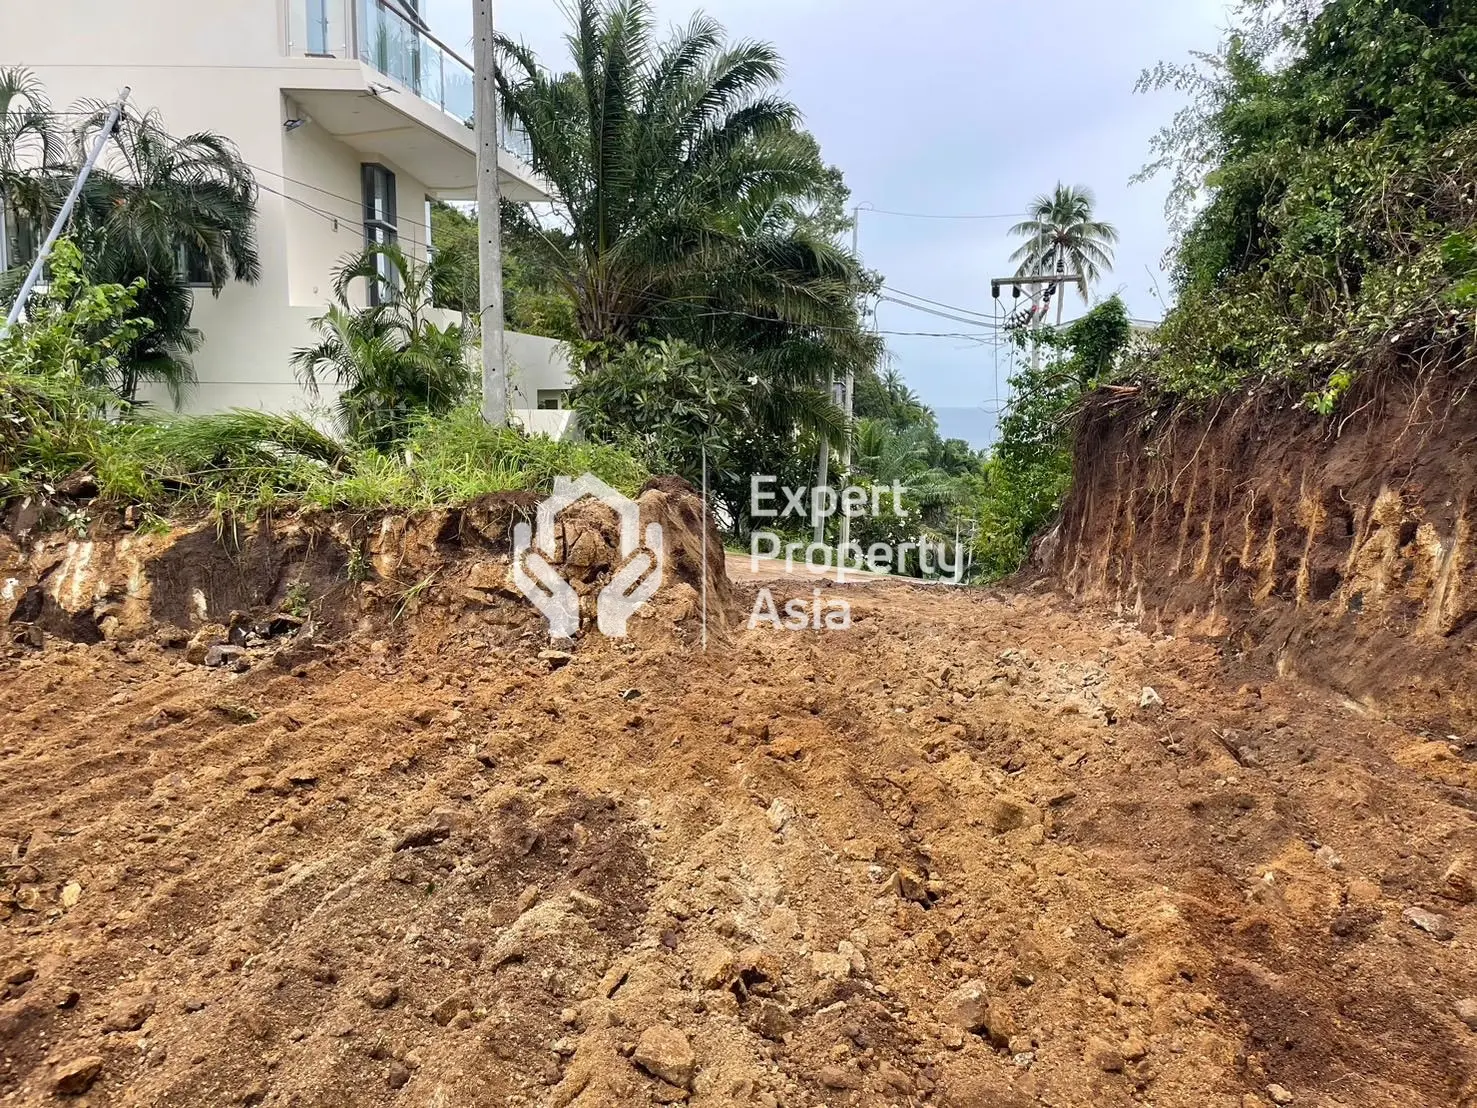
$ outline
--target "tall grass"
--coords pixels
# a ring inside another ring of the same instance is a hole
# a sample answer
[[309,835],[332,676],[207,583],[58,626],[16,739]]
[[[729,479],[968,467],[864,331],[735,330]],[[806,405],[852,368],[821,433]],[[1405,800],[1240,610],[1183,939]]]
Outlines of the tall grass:
[[382,450],[341,443],[300,416],[243,409],[201,416],[108,419],[92,396],[66,382],[0,374],[0,500],[33,492],[49,493],[67,479],[90,475],[105,502],[140,504],[160,513],[212,509],[245,513],[297,505],[367,510],[461,504],[490,493],[518,490],[547,491],[556,476],[591,472],[615,487],[634,494],[649,474],[639,462],[617,448],[528,436],[516,429],[488,427],[474,407],[458,408],[444,417],[420,417],[401,446]]

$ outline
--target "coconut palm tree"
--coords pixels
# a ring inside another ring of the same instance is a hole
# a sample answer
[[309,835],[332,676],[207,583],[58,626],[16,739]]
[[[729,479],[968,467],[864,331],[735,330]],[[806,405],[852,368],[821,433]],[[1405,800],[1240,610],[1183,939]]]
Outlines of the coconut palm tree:
[[[1095,198],[1091,189],[1085,186],[1071,187],[1058,183],[1053,193],[1038,196],[1030,207],[1030,218],[1012,227],[1009,233],[1027,240],[1011,256],[1010,260],[1019,263],[1018,274],[1079,272],[1086,281],[1079,289],[1086,304],[1088,298],[1086,285],[1095,282],[1113,267],[1113,246],[1119,239],[1118,231],[1111,224],[1093,219]],[[1061,324],[1064,298],[1059,288],[1057,300],[1057,326]]]
[[[335,408],[344,433],[354,441],[385,448],[404,438],[416,416],[446,413],[467,397],[472,382],[463,330],[455,325],[440,327],[429,319],[436,276],[434,265],[418,265],[397,245],[379,245],[348,257],[335,270],[334,301],[313,323],[321,341],[294,354],[293,363],[299,378],[316,397],[326,377],[339,388]],[[350,288],[358,280],[379,284],[380,303],[363,309],[351,305]]]

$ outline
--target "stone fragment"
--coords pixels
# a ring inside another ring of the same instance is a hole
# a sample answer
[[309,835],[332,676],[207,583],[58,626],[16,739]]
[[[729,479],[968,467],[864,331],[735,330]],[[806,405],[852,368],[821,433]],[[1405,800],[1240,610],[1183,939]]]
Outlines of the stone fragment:
[[1471,1030],[1477,1033],[1477,998],[1468,997],[1458,1001],[1455,1007],[1456,1016]]
[[776,798],[769,807],[766,813],[766,821],[772,831],[778,833],[795,817],[796,813],[792,806],[782,798]]
[[[987,984],[981,980],[973,978],[948,994],[935,1010],[936,1018],[948,1028],[981,1035],[998,1049],[1004,1049],[1015,1032],[1014,1022],[1001,1000],[990,1000]],[[946,1037],[944,1045],[951,1045]]]
[[404,829],[395,840],[392,850],[396,851],[427,846],[444,840],[450,836],[450,827],[441,823],[424,823],[410,826]]
[[851,976],[852,968],[851,960],[841,953],[817,952],[811,955],[812,969],[816,976],[824,980],[841,980]]
[[124,1032],[138,1030],[155,1011],[155,1002],[153,998],[145,996],[125,999],[115,1004],[103,1021],[102,1027],[105,1032]]
[[1412,906],[1405,909],[1402,915],[1407,922],[1439,941],[1448,941],[1455,936],[1446,916],[1417,907]]
[[1473,903],[1477,898],[1477,889],[1474,885],[1470,858],[1461,855],[1451,863],[1443,875],[1441,885],[1438,891],[1439,895],[1455,902],[1465,904]]
[[216,644],[208,648],[202,661],[206,667],[215,668],[220,668],[232,663],[244,655],[245,651],[244,647],[222,644]]
[[645,1030],[641,1035],[632,1056],[634,1062],[649,1074],[680,1088],[689,1088],[696,1071],[696,1057],[687,1036],[678,1029],[663,1025],[656,1025]]
[[104,1059],[94,1054],[75,1059],[58,1067],[53,1078],[53,1088],[56,1094],[64,1096],[79,1095],[88,1091],[103,1069]]
[[853,1069],[841,1065],[831,1064],[820,1068],[817,1074],[817,1078],[822,1085],[828,1088],[838,1090],[855,1090],[863,1087],[862,1075]]
[[703,963],[697,974],[698,985],[706,989],[718,989],[725,988],[733,982],[738,973],[737,960],[727,951],[719,951]]
[[398,986],[390,982],[380,980],[372,982],[365,988],[364,995],[365,999],[371,1008],[380,1009],[386,1009],[393,1005],[399,998],[399,990]]

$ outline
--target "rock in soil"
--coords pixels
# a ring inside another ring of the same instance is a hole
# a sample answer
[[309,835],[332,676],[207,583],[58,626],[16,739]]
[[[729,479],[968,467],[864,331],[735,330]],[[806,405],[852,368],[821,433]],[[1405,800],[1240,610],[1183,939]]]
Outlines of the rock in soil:
[[679,1088],[689,1087],[696,1070],[696,1057],[687,1036],[679,1030],[665,1025],[657,1025],[647,1029],[641,1034],[632,1057],[634,1062],[648,1073]]
[[386,1009],[395,1004],[399,997],[399,987],[393,983],[382,981],[372,981],[365,989],[364,994],[367,1004],[373,1009]]
[[104,1065],[104,1060],[101,1056],[91,1055],[75,1059],[58,1067],[54,1075],[53,1084],[54,1091],[59,1095],[68,1096],[79,1095],[88,1091],[101,1073]]
[[1477,1033],[1477,998],[1464,998],[1455,1005],[1456,1016],[1471,1030]]
[[1454,938],[1454,932],[1445,916],[1419,907],[1407,907],[1402,914],[1404,918],[1415,927],[1439,941],[1447,941]]

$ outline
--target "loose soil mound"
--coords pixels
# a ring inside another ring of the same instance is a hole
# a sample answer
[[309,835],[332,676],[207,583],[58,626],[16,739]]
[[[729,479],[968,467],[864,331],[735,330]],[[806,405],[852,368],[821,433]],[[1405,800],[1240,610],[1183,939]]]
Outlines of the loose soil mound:
[[[896,1105],[1247,1108],[1290,1094],[1297,1105],[1472,1105],[1477,981],[1473,746],[1413,734],[1337,697],[1257,671],[1228,672],[1212,647],[1090,617],[1058,598],[871,584],[825,589],[854,605],[850,632],[728,631],[702,652],[688,616],[652,616],[624,643],[593,638],[552,656],[534,618],[460,554],[484,528],[472,512],[430,525],[375,526],[372,558],[401,585],[340,583],[341,629],[236,671],[191,664],[175,631],[128,640],[118,629],[144,619],[124,594],[103,642],[18,645],[0,663],[0,1100],[28,1106],[78,1094],[94,1105],[490,1106],[495,1105]],[[178,559],[170,609],[205,591],[195,557]],[[301,571],[259,576],[269,606]],[[812,594],[804,579],[777,583],[776,600]]]

